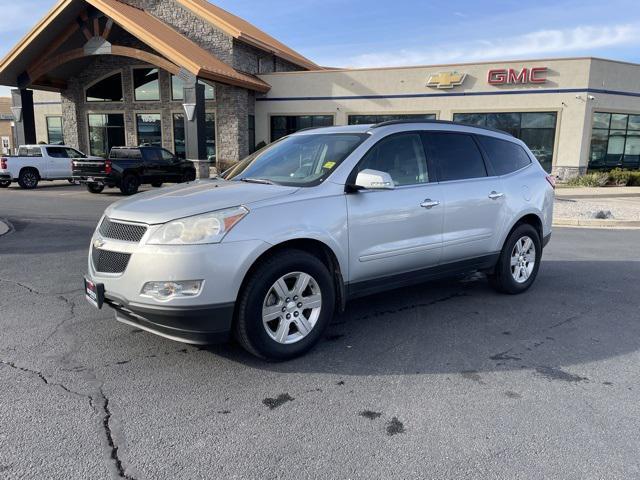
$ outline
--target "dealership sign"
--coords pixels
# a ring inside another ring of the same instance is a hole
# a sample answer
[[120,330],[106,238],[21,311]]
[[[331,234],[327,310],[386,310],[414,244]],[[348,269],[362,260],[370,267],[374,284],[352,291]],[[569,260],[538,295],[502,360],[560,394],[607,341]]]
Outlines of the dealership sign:
[[436,88],[441,89],[450,89],[456,86],[462,85],[466,77],[466,73],[461,73],[454,71],[450,71],[446,72],[440,72],[430,75],[427,82],[427,86]]
[[525,84],[543,84],[547,82],[546,76],[548,69],[547,67],[542,67],[526,68],[526,67],[520,70],[514,69],[493,69],[488,71],[488,83],[492,85]]

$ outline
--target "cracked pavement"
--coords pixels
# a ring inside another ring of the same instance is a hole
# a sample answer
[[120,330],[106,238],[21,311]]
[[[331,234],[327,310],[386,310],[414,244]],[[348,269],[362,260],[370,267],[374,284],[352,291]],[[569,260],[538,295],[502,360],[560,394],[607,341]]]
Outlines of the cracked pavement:
[[12,188],[0,191],[0,217],[10,220],[15,229],[0,241],[0,478],[40,478],[67,479],[322,478],[583,479],[640,478],[640,353],[640,314],[637,290],[640,277],[640,231],[557,229],[545,255],[536,286],[522,297],[496,295],[480,275],[424,285],[357,300],[330,326],[321,345],[304,358],[276,365],[258,361],[233,345],[198,348],[175,343],[115,322],[109,310],[97,311],[85,302],[81,288],[89,239],[105,206],[121,197],[111,192],[92,196],[77,186],[46,182],[34,192]]

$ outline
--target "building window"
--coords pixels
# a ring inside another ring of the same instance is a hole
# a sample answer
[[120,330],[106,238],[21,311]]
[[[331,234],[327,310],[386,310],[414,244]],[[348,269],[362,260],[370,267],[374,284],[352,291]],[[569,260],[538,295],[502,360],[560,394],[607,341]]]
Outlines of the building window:
[[271,116],[271,141],[274,141],[303,129],[329,126],[333,126],[334,118],[332,115],[307,115],[303,116]]
[[551,172],[552,166],[557,119],[557,112],[513,112],[511,113],[456,113],[453,117],[454,122],[489,127],[504,131],[523,141],[529,148],[546,171]]
[[62,116],[47,116],[46,121],[48,144],[55,145],[64,145],[63,133]]
[[87,88],[86,93],[86,102],[123,102],[122,76],[119,72],[97,82],[93,85]]
[[112,147],[121,146],[125,146],[125,139],[124,114],[88,114],[89,130],[89,143],[91,155],[107,157]]
[[[173,125],[174,149],[176,157],[184,159],[186,158],[185,130],[184,118],[184,114],[180,113],[175,113],[173,116]],[[211,113],[205,113],[205,133],[207,156],[209,160],[214,161],[216,157],[215,123],[215,114]]]
[[134,68],[133,71],[134,97],[136,101],[160,101],[159,71],[155,68]]
[[256,143],[255,120],[255,115],[248,115],[248,130],[249,152],[250,154],[254,153],[256,149]]
[[[181,78],[174,75],[173,74],[171,78],[172,84],[172,100],[176,101],[180,101],[184,100],[184,92],[183,94],[184,83]],[[215,100],[214,87],[208,83],[204,81],[199,79],[198,83],[205,86],[205,100]]]
[[640,115],[618,114],[614,113],[594,112],[589,161],[589,169],[610,169],[618,167],[629,169],[640,169]]
[[138,142],[138,146],[162,146],[162,129],[161,114],[157,113],[145,113],[136,115],[136,127]]
[[436,114],[398,114],[396,115],[348,115],[348,125],[357,125],[376,124],[389,121],[398,120],[436,120]]

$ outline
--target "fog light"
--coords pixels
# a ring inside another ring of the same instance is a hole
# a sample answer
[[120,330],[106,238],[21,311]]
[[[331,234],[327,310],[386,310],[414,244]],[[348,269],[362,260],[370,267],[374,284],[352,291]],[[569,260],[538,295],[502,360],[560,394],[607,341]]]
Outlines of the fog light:
[[141,295],[149,296],[160,300],[164,300],[181,297],[192,297],[198,295],[201,290],[203,282],[202,280],[192,280],[188,281],[157,281],[145,283],[141,291]]

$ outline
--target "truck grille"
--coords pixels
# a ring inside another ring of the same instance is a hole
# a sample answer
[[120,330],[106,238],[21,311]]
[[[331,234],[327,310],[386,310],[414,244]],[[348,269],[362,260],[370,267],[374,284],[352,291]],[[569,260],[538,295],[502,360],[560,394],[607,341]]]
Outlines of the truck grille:
[[137,225],[133,224],[116,222],[111,220],[106,216],[100,225],[99,230],[100,234],[105,238],[113,239],[127,242],[136,243],[140,242],[147,230],[147,227],[143,225]]
[[126,269],[131,256],[131,254],[116,252],[94,248],[92,248],[92,259],[94,268],[96,272],[117,274],[118,273],[123,273]]

